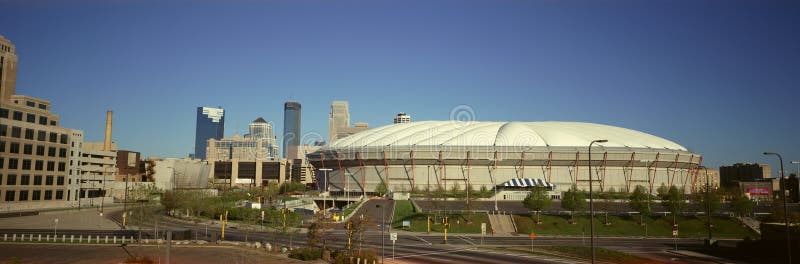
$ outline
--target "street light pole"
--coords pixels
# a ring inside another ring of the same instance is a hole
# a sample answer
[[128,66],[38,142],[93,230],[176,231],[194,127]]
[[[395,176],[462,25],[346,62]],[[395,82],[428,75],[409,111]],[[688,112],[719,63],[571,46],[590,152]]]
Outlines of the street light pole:
[[711,205],[710,201],[711,197],[710,190],[709,178],[708,169],[707,167],[703,167],[705,171],[706,185],[706,206],[707,220],[708,238],[707,246],[711,246],[713,242],[712,240],[711,219],[711,211],[710,207]]
[[787,255],[788,263],[792,264],[791,240],[788,217],[789,212],[788,211],[787,197],[786,190],[787,192],[786,180],[784,177],[784,172],[782,156],[780,154],[772,152],[764,152],[763,155],[774,155],[779,158],[780,166],[780,175],[782,183],[782,187],[784,208],[784,215],[785,227],[787,242]]
[[319,169],[324,172],[325,184],[325,192],[327,193],[326,196],[323,196],[323,209],[322,207],[323,212],[323,216],[325,216],[326,204],[327,196],[329,195],[328,190],[328,171],[330,171],[333,169],[321,168],[323,169]]
[[594,140],[590,142],[588,149],[589,155],[588,159],[589,181],[589,190],[590,204],[589,202],[590,210],[590,235],[591,259],[591,263],[595,263],[594,235],[594,222],[593,218],[594,214],[593,205],[593,184],[591,164],[592,160],[591,155],[592,145],[595,143],[604,143],[609,141],[605,139],[601,139],[599,140]]

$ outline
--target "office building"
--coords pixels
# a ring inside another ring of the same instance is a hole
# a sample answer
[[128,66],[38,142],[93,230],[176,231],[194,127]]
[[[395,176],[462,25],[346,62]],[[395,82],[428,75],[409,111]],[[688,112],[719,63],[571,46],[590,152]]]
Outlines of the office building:
[[11,42],[0,35],[0,101],[8,100],[11,96],[15,94],[16,76],[18,59],[15,53],[15,47]]
[[197,110],[196,125],[195,150],[193,157],[199,159],[206,159],[206,150],[208,139],[216,139],[218,140],[224,137],[224,115],[225,117],[224,109],[220,108],[204,107],[198,107]]
[[250,131],[245,137],[241,137],[237,134],[233,138],[209,139],[206,151],[206,160],[211,161],[221,161],[234,159],[247,160],[274,160],[278,158],[278,148],[276,144],[271,125],[262,118],[259,118],[249,124]]
[[395,124],[403,123],[407,123],[411,122],[411,116],[403,112],[400,112],[394,117],[393,122]]
[[347,101],[333,101],[329,118],[329,142],[331,142],[369,129],[368,123],[358,122],[352,128],[350,125],[349,105]]
[[284,104],[284,110],[283,139],[283,157],[287,158],[288,154],[290,154],[286,152],[293,146],[295,147],[300,145],[301,133],[301,107],[300,103],[296,102],[289,101]]
[[745,163],[737,163],[730,166],[721,166],[719,169],[720,174],[721,186],[726,187],[735,187],[739,186],[738,182],[747,181],[759,181],[771,178],[771,170],[769,164]]
[[186,189],[199,189],[208,188],[211,166],[209,162],[201,160],[193,159],[166,158],[162,159],[154,158],[151,163],[155,165],[153,179],[156,187],[163,190]]

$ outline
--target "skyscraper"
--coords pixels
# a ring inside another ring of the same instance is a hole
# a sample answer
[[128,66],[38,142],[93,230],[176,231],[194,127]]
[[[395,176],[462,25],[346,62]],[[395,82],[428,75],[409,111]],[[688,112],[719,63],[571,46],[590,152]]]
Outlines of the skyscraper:
[[18,60],[15,51],[15,46],[7,39],[0,35],[0,102],[8,99],[15,94],[15,89],[17,66]]
[[337,139],[343,138],[356,133],[369,129],[368,123],[358,122],[352,128],[350,125],[350,121],[349,106],[347,101],[334,101],[331,106],[331,110],[329,120],[329,141],[332,142]]
[[393,122],[394,124],[403,123],[410,123],[411,121],[411,116],[406,114],[405,112],[399,112],[394,118]]
[[206,155],[207,139],[221,139],[224,135],[224,109],[220,108],[204,107],[197,107],[196,129],[195,148],[194,157],[200,159],[206,159]]
[[272,126],[261,117],[260,117],[249,124],[249,133],[245,135],[245,139],[246,138],[254,140],[269,139],[273,139],[274,135],[272,130]]
[[296,147],[300,145],[301,129],[301,104],[297,102],[289,101],[284,105],[283,148],[283,157],[286,158],[290,147]]

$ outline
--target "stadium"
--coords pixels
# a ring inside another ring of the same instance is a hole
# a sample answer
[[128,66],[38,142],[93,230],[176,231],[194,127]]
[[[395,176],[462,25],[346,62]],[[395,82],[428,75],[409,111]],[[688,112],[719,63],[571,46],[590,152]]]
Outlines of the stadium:
[[[589,189],[589,169],[591,164],[594,191],[632,192],[637,185],[642,185],[653,193],[661,185],[669,186],[674,185],[688,193],[696,190],[696,180],[702,157],[671,141],[639,131],[601,124],[574,122],[475,122],[453,121],[420,121],[416,122],[389,125],[368,130],[335,141],[306,157],[318,170],[318,178],[327,183],[330,191],[336,193],[346,192],[357,195],[373,193],[381,182],[385,182],[388,190],[394,192],[443,188],[449,191],[454,185],[463,188],[470,184],[476,190],[482,187],[492,190],[510,193],[527,189],[532,186],[546,187],[554,193],[566,191],[573,185],[585,190]],[[606,143],[594,143],[589,156],[589,144],[596,139],[607,139]]]

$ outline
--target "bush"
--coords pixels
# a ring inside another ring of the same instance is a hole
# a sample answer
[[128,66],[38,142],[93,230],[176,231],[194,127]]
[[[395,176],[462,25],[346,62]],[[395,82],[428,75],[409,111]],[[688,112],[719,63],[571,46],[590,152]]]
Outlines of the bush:
[[299,248],[291,251],[288,256],[290,258],[307,261],[310,260],[314,260],[321,259],[322,257],[322,253],[321,249],[315,248]]
[[[380,262],[380,257],[376,253],[371,250],[362,250],[361,253],[354,251],[353,254],[348,254],[345,252],[336,252],[334,255],[334,263],[339,264],[346,264],[353,263],[359,258],[361,259],[362,263],[366,262],[367,263]],[[352,256],[353,261],[350,260]]]

